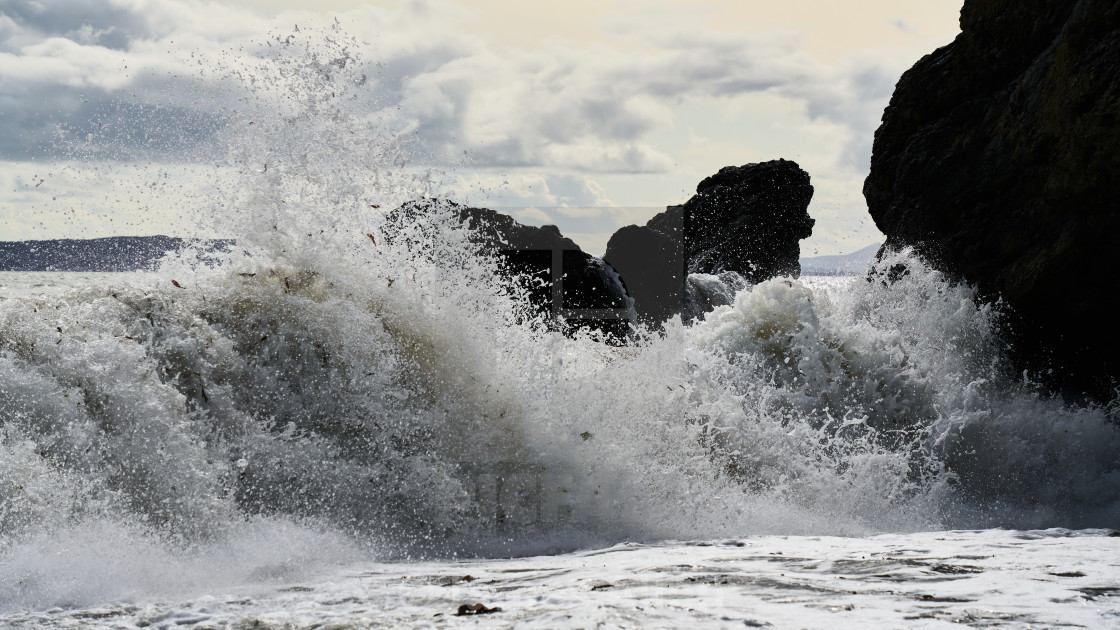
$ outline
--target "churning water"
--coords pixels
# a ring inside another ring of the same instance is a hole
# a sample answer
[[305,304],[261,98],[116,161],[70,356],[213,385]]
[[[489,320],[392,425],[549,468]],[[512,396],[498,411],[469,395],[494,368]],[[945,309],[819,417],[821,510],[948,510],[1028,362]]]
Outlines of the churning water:
[[216,191],[208,219],[238,245],[223,253],[187,248],[165,259],[156,273],[5,277],[0,309],[0,612],[222,590],[245,584],[289,581],[359,563],[554,554],[618,543],[798,535],[856,536],[965,528],[1120,527],[1120,440],[1115,407],[1074,407],[1037,395],[1026,375],[1006,373],[998,312],[905,253],[881,262],[883,270],[904,262],[903,277],[775,279],[747,289],[694,326],[671,320],[661,332],[639,331],[622,347],[558,333],[500,276],[501,261],[477,254],[468,230],[438,205],[418,223],[388,225],[383,210],[426,191],[430,176],[405,165],[400,138],[385,134],[380,119],[366,115],[366,77],[346,46],[314,42],[261,57],[259,67],[232,70],[252,78],[253,94],[228,121],[228,164],[242,172],[235,188]]

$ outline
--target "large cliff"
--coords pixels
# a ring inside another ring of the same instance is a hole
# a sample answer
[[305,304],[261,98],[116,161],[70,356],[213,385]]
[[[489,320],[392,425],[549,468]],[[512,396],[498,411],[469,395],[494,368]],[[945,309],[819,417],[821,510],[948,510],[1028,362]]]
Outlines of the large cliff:
[[1120,5],[1115,0],[966,0],[961,13],[961,34],[952,43],[923,58],[901,77],[875,137],[871,168],[864,189],[870,212],[890,247],[913,246],[922,256],[954,277],[975,284],[986,299],[1002,299],[1007,310],[1017,366],[1071,395],[1087,392],[1100,399],[1108,398],[1118,373],[1115,306],[1120,286],[1114,259],[1120,240],[1120,204],[1117,200],[1120,167]]

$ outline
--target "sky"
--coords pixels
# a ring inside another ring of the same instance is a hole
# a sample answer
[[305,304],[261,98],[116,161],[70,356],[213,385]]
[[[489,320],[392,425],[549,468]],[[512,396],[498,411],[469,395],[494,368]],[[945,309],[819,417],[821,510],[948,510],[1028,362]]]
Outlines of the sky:
[[591,253],[601,254],[612,232],[689,198],[700,180],[722,167],[782,158],[794,160],[810,173],[816,191],[809,213],[817,220],[813,237],[802,243],[802,256],[849,253],[881,240],[861,197],[874,133],[899,75],[921,57],[956,37],[961,0],[785,0],[779,3],[750,0],[372,0],[237,0],[0,0],[0,240],[95,237],[119,234],[219,235],[198,216],[224,203],[240,166],[229,158],[230,125],[244,123],[252,100],[264,98],[262,58],[286,37],[352,40],[364,95],[351,100],[348,112],[364,120],[372,133],[396,142],[404,158],[385,167],[428,174],[432,192],[472,205],[503,209],[528,224],[554,223]]

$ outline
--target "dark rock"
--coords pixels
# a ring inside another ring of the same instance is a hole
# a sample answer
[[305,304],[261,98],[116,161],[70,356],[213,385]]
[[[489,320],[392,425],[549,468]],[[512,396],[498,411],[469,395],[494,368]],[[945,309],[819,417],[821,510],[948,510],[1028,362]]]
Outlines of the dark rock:
[[686,283],[687,274],[733,274],[736,280],[720,285],[731,292],[741,287],[743,279],[753,284],[780,275],[799,276],[799,240],[810,236],[814,222],[806,212],[813,193],[808,174],[791,161],[780,160],[724,168],[698,185],[696,194],[683,205],[672,206],[650,219],[645,226],[626,226],[614,234],[608,244],[605,259],[619,272],[635,304],[639,319],[652,327],[683,311],[687,322],[699,316],[727,295],[706,292],[713,282],[699,281],[693,286]]
[[1120,375],[1113,300],[1120,290],[1120,275],[1115,274],[1113,258],[1120,232],[1120,202],[1115,198],[1120,172],[1120,5],[1113,0],[967,0],[961,12],[962,32],[954,42],[923,58],[901,78],[875,138],[871,169],[863,190],[872,216],[892,249],[910,245],[932,264],[977,286],[986,299],[1002,298],[1009,311],[1016,369],[1027,369],[1067,394],[1087,391],[1102,400],[1110,395],[1110,386]]
[[463,616],[491,614],[503,611],[501,607],[489,607],[481,603],[477,603],[472,605],[466,604],[460,605],[457,610],[454,616]]
[[690,274],[686,280],[682,314],[682,320],[686,322],[692,322],[705,319],[707,313],[711,312],[715,307],[733,304],[735,295],[748,286],[747,281],[734,271],[726,271],[717,275],[703,274]]
[[540,250],[581,251],[576,243],[563,235],[555,225],[548,225],[537,227],[523,225],[510,216],[490,209],[469,207],[448,201],[441,203],[446,203],[461,220],[466,221],[471,229],[482,238],[484,243],[495,250],[509,249],[514,250]]
[[684,229],[684,217],[683,206],[668,206],[666,210],[654,216],[647,222],[646,227],[655,231],[670,239],[681,248],[682,255],[685,255],[684,244],[685,240]]
[[779,159],[771,162],[725,167],[699,184],[695,195],[681,206],[670,208],[650,221],[649,225],[656,229],[670,227],[676,220],[674,214],[680,211],[688,273],[715,274],[733,270],[753,284],[781,275],[799,276],[799,241],[811,235],[814,221],[806,212],[813,194],[809,175],[794,162]]
[[583,252],[575,242],[562,235],[555,225],[536,227],[521,224],[511,217],[490,209],[469,207],[446,200],[423,199],[406,203],[388,215],[386,238],[393,239],[393,232],[407,222],[425,222],[424,214],[438,209],[449,211],[456,220],[465,223],[472,231],[480,253],[502,255],[509,278],[531,279],[523,285],[529,288],[529,299],[538,312],[554,314],[563,321],[563,329],[567,334],[586,327],[600,331],[613,340],[625,338],[636,318],[626,288],[613,268],[601,259]]
[[662,232],[647,226],[630,225],[617,230],[609,240],[604,258],[620,275],[634,304],[639,321],[650,327],[656,327],[677,313],[681,313],[685,272],[680,238],[671,238]]

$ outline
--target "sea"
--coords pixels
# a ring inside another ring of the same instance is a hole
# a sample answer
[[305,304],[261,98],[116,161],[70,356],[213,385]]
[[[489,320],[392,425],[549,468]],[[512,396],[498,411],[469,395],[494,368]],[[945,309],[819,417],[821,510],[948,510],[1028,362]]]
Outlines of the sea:
[[[387,277],[233,253],[224,260],[186,260],[188,252],[150,273],[0,273],[0,628],[184,628],[573,627],[1120,627],[1119,444],[1114,408],[1070,406],[1039,394],[1029,381],[1002,373],[996,313],[910,257],[910,275],[889,283],[852,276],[777,279],[750,287],[691,327],[677,321],[624,345],[608,345],[590,335],[571,339],[517,315],[518,302],[501,291],[478,291],[445,271],[446,256],[390,264]],[[377,268],[381,252],[363,234],[364,266]],[[458,614],[476,603],[493,612]]]
[[533,288],[504,280],[501,260],[477,253],[470,230],[442,204],[409,223],[385,211],[430,190],[433,172],[409,166],[407,144],[371,111],[363,66],[329,37],[260,54],[260,66],[230,72],[251,94],[228,116],[224,163],[239,174],[235,185],[216,186],[201,210],[209,227],[237,244],[217,252],[190,242],[144,273],[0,273],[0,628],[321,629],[402,627],[651,628],[1097,628],[1120,627],[1120,416],[1117,405],[1064,401],[1039,389],[1037,376],[1009,369],[1001,310],[904,251],[855,276],[777,278],[744,288],[699,321],[636,329],[621,343],[589,330],[568,336],[528,301]]

